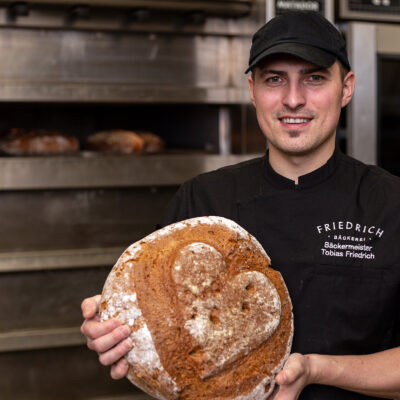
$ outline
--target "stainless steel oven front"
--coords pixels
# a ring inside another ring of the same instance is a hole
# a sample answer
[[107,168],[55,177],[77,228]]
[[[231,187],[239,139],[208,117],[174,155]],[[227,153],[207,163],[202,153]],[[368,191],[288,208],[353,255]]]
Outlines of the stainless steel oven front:
[[351,64],[356,76],[356,88],[354,97],[347,111],[348,120],[347,133],[347,150],[349,154],[367,163],[379,165],[395,174],[400,176],[400,164],[398,153],[400,146],[400,134],[398,129],[400,121],[400,23],[386,23],[351,22],[347,24],[347,39]]

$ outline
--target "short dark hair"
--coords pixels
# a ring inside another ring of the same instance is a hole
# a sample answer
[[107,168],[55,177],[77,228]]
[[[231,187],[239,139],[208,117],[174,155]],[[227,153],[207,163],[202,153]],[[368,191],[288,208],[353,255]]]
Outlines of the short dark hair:
[[349,71],[350,73],[350,69],[346,67],[343,63],[339,61],[340,73],[342,82],[343,82],[345,78],[348,73]]

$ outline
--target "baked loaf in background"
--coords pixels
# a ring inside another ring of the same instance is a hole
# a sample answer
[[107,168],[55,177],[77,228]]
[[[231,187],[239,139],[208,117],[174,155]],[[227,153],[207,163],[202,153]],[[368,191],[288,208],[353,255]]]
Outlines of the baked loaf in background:
[[144,147],[143,149],[144,153],[146,153],[150,154],[162,152],[165,148],[165,143],[162,138],[155,134],[151,132],[143,131],[137,131],[138,135],[143,139],[144,143]]
[[158,153],[165,149],[165,142],[158,136],[150,132],[144,131],[140,131],[136,132],[127,130],[118,130],[106,130],[97,132],[91,135],[87,139],[86,146],[88,150],[125,154],[135,154]]
[[128,378],[134,384],[157,399],[193,399],[260,400],[269,398],[274,389],[274,376],[282,367],[290,352],[293,333],[293,318],[290,298],[280,273],[270,268],[270,259],[256,239],[234,222],[220,217],[200,217],[173,224],[157,231],[129,247],[121,256],[107,278],[102,295],[100,311],[102,320],[115,318],[130,326],[133,348],[126,357],[129,364]]
[[86,143],[86,148],[90,150],[96,151],[126,154],[139,154],[142,152],[144,145],[144,141],[134,132],[126,130],[103,130],[105,131],[100,131],[88,136]]
[[58,132],[42,130],[35,130],[27,131],[19,129],[12,129],[0,142],[0,152],[7,155],[19,156],[30,155],[46,155],[72,153],[78,151],[79,147],[79,142],[76,138],[66,134]]

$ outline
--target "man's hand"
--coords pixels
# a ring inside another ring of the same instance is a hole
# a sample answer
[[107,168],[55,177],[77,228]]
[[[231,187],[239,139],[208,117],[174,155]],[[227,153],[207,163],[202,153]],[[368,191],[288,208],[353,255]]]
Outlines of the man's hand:
[[294,352],[288,359],[283,369],[275,376],[276,384],[280,386],[278,393],[274,400],[297,400],[302,391],[310,382],[310,363],[308,357]]
[[296,400],[306,385],[313,384],[328,385],[374,397],[400,399],[400,347],[387,350],[367,355],[358,355],[338,356],[315,354],[302,355],[297,353],[291,355],[283,369],[276,376],[276,382],[280,389],[274,400]]
[[121,324],[121,322],[115,319],[100,322],[99,316],[100,294],[90,298],[86,298],[81,304],[82,314],[85,319],[81,327],[82,334],[86,337],[88,348],[97,352],[99,356],[99,360],[102,365],[107,366],[111,365],[111,377],[114,379],[120,379],[126,376],[128,369],[128,362],[122,357],[132,349],[132,342],[128,337],[130,333],[130,328]]

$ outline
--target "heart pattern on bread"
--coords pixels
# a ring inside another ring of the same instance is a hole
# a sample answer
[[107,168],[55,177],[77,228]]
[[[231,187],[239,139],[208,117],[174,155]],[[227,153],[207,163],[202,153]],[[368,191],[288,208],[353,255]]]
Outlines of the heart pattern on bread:
[[189,353],[197,368],[199,375],[202,379],[215,375],[236,360],[246,355],[266,341],[276,330],[280,322],[281,310],[281,302],[278,292],[270,280],[261,272],[252,270],[240,272],[232,276],[221,253],[206,243],[197,242],[184,246],[179,252],[172,266],[172,278],[175,284],[177,297],[183,314],[184,327],[193,339],[193,345]]

